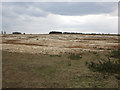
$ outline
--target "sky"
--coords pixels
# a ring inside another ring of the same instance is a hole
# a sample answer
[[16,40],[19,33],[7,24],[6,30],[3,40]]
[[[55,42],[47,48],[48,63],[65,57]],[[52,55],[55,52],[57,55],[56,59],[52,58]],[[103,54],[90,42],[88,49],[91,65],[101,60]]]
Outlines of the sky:
[[17,31],[24,33],[33,34],[46,34],[50,32],[51,31],[73,32],[86,33],[118,33],[118,3],[116,2],[3,2],[2,5],[2,30],[6,31],[7,33],[11,33]]

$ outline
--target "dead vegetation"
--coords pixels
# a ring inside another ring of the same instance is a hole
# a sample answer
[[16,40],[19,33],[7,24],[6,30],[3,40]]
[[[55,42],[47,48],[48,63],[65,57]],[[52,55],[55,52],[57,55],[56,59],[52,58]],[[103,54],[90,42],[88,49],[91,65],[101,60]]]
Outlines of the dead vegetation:
[[[23,52],[28,52],[25,50],[32,50],[29,52],[44,53],[54,54],[58,54],[63,53],[61,54],[72,52],[76,53],[79,52],[80,49],[84,51],[84,50],[97,51],[111,50],[119,48],[118,47],[118,43],[115,42],[118,42],[118,36],[104,35],[41,35],[37,34],[39,35],[7,35],[4,37],[3,35],[2,40],[3,47],[2,49],[8,50],[8,49],[12,51],[20,52],[20,49],[22,48]],[[37,50],[42,52],[36,52]],[[25,46],[23,47],[20,46],[23,45]],[[18,48],[17,51],[15,48]],[[14,48],[11,47],[13,47],[14,44]],[[29,46],[31,47],[26,47]],[[36,46],[38,47],[35,47]]]
[[47,45],[43,45],[31,43],[21,43],[17,42],[21,40],[19,40],[5,40],[7,41],[3,41],[2,44],[9,44],[22,45],[35,46],[49,46]]

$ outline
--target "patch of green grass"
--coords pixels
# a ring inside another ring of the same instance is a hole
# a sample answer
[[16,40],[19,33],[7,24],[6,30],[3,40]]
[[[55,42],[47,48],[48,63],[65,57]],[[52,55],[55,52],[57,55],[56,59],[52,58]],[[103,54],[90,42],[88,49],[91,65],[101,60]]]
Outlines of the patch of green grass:
[[50,55],[50,57],[61,57],[61,55]]
[[71,60],[78,60],[82,58],[82,55],[80,54],[72,54],[67,57]]
[[[98,88],[105,87],[105,85],[106,85],[110,82],[106,82],[104,81],[108,79],[108,76],[106,76],[102,74],[94,74],[90,75],[79,75],[73,76],[75,77],[71,79],[71,82],[72,84],[74,80],[75,86],[76,87],[80,85],[85,88],[87,87],[91,88],[90,87],[94,88]],[[99,77],[99,78],[98,79],[98,77]],[[86,83],[86,81],[87,81],[87,82]]]
[[36,67],[32,68],[32,71],[30,71],[38,74],[39,76],[41,72],[41,75],[50,75],[56,72],[56,68],[55,67],[47,66],[42,66],[40,67]]

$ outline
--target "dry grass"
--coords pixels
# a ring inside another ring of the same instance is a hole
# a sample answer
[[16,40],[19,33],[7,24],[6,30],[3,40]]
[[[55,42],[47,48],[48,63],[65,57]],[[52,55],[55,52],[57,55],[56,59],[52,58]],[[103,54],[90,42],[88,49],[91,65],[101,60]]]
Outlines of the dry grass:
[[[115,77],[110,75],[105,76],[102,74],[90,71],[85,64],[85,61],[90,61],[92,60],[97,61],[97,58],[96,53],[88,52],[87,51],[83,52],[82,53],[82,58],[79,60],[71,60],[67,57],[70,55],[64,55],[60,56],[60,57],[56,55],[57,56],[52,57],[48,55],[36,54],[19,53],[9,52],[3,51],[3,88],[7,88],[5,87],[12,88],[44,88],[66,88],[64,87],[73,88],[117,88],[117,81]],[[101,58],[107,58],[103,55],[107,52],[101,53],[100,52],[98,53]]]
[[49,46],[47,45],[43,45],[31,43],[21,43],[17,42],[21,40],[19,40],[5,40],[7,41],[3,41],[2,44],[9,44],[22,45],[35,46]]
[[113,50],[115,50],[118,48],[118,44],[116,43],[118,40],[118,36],[104,35],[52,35],[9,35],[2,37],[3,42],[2,43],[2,50],[3,58],[2,62],[3,66],[3,88],[9,87],[10,88],[44,88],[42,87],[49,88],[62,88],[66,87],[71,88],[116,88],[118,87],[118,83],[116,78],[112,75],[107,75],[107,76],[98,72],[93,72],[86,67],[85,63],[86,61],[91,62],[91,61],[98,62],[98,59],[102,59],[106,60],[107,58],[107,54]]
[[[107,50],[117,49],[118,48],[118,44],[115,42],[118,42],[118,36],[102,35],[41,35],[37,34],[39,35],[7,35],[7,37],[3,37],[3,50],[8,50],[18,52],[26,52],[27,54],[28,50],[30,47],[29,52],[39,53],[41,52],[37,52],[40,51],[42,52],[40,53],[45,53],[54,54],[58,53],[57,54],[63,53],[61,54],[68,53],[72,53],[70,52],[78,53],[80,49],[84,50],[88,50],[92,51],[94,50],[98,51]],[[12,48],[12,45],[14,45],[14,48]],[[19,50],[22,48],[23,51]],[[23,47],[21,46],[24,45]],[[36,51],[37,49],[38,51]],[[35,47],[36,46],[38,47]]]

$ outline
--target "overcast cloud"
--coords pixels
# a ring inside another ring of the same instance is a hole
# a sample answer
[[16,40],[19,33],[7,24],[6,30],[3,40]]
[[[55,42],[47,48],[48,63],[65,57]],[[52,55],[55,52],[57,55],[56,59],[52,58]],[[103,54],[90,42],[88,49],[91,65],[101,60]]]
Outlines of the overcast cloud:
[[2,4],[2,29],[8,33],[12,33],[14,31],[18,31],[28,33],[49,33],[50,30],[72,31],[79,32],[88,32],[95,33],[93,32],[102,33],[118,33],[118,3],[116,2],[92,2],[84,2],[86,3],[78,2],[50,2],[42,3],[44,2],[32,2],[34,3],[26,2],[15,2],[17,3],[9,2],[5,2],[3,3]]

